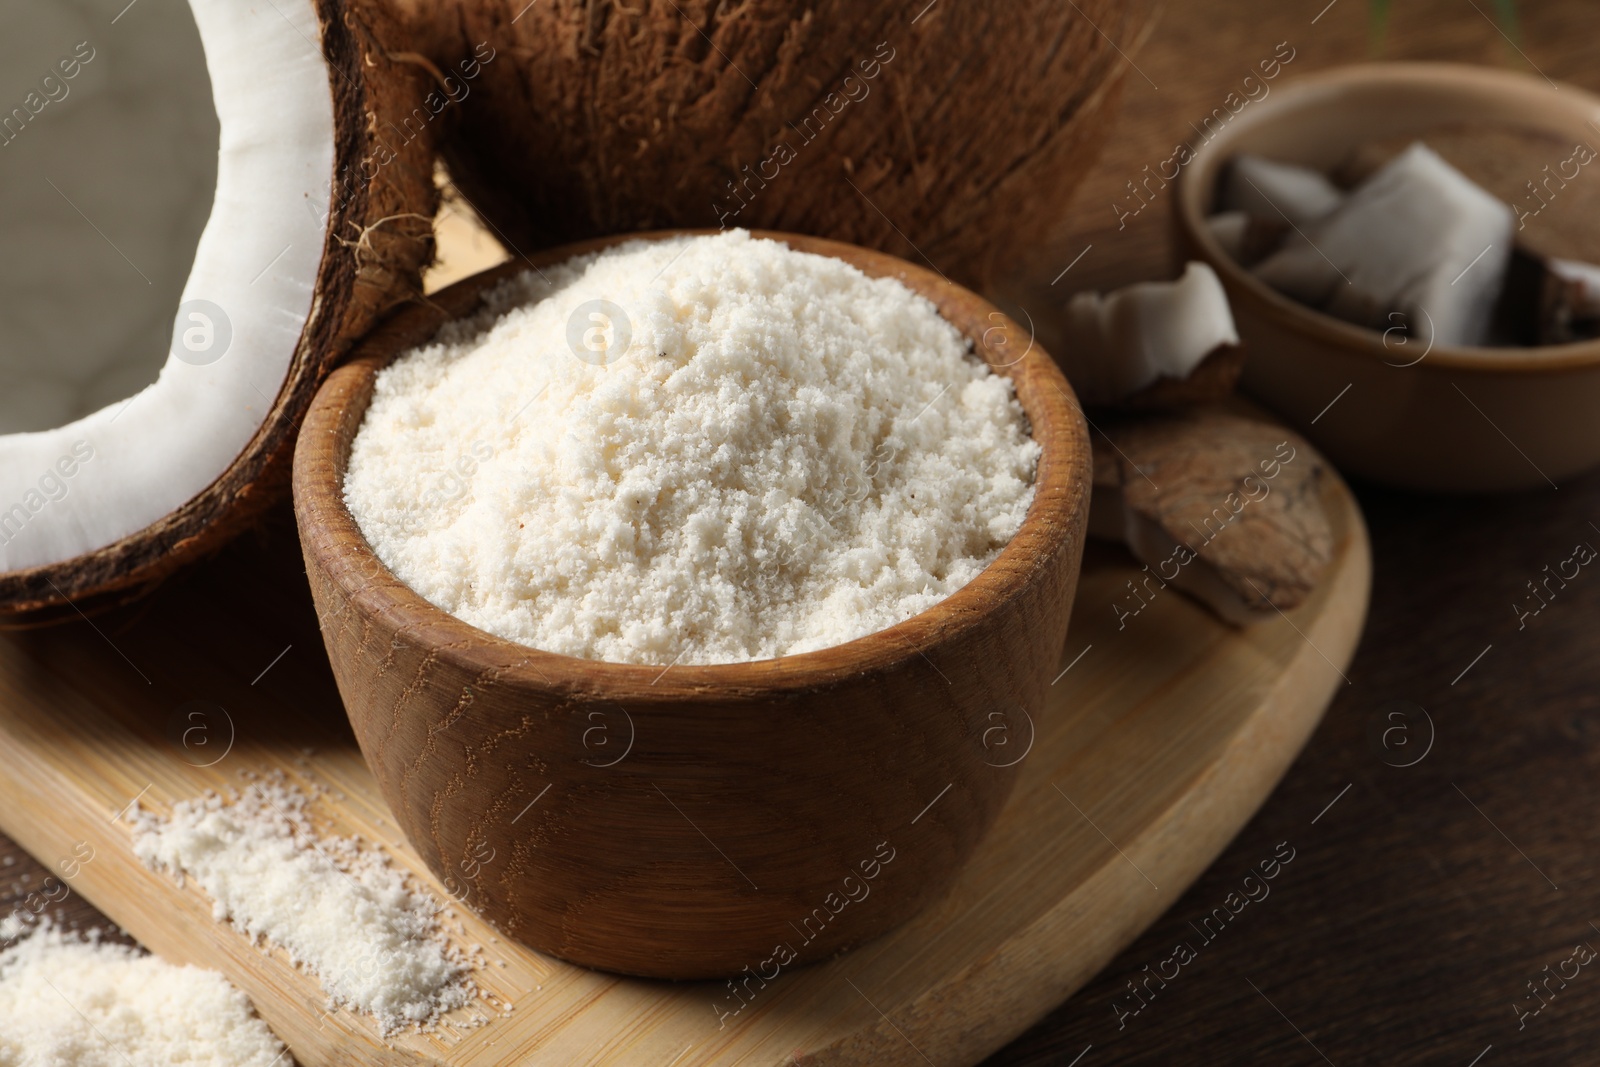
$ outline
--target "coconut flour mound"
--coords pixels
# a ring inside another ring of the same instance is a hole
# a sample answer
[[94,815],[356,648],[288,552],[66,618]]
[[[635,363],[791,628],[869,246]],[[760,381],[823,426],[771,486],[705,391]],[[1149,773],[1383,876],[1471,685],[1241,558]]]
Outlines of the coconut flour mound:
[[[333,1005],[351,1008],[373,1018],[382,1037],[407,1028],[433,1029],[442,1016],[479,996],[465,954],[452,946],[439,927],[439,905],[378,852],[357,839],[318,835],[309,817],[310,794],[275,778],[265,779],[226,799],[216,793],[177,803],[167,819],[135,806],[129,817],[135,828],[133,850],[145,864],[197,882],[213,902],[214,919],[228,922],[265,946],[280,948],[299,966],[317,978]],[[471,1025],[486,1021],[480,1012]]]
[[248,997],[219,973],[190,966],[177,966],[120,944],[100,941],[98,930],[82,936],[43,924],[0,955],[0,1067],[272,1067],[287,1063],[283,1046],[254,1012]]
[[781,656],[836,645],[895,624],[950,596],[980,573],[1018,529],[1031,502],[1038,453],[1009,380],[990,371],[931,303],[892,279],[872,279],[850,265],[736,231],[714,236],[628,244],[508,281],[490,294],[480,316],[447,326],[433,343],[405,354],[382,373],[350,458],[344,498],[382,562],[429,602],[493,634],[537,648],[578,657],[643,664],[730,662]]

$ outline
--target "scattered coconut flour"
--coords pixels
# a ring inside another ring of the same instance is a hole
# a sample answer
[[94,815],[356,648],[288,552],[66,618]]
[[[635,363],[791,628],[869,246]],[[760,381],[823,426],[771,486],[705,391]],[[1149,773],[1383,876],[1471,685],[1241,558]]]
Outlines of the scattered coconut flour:
[[23,936],[30,927],[28,913],[24,912],[19,909],[0,919],[0,945],[6,944]]
[[384,1037],[410,1025],[430,1030],[444,1013],[467,1004],[480,994],[468,975],[470,961],[441,935],[438,902],[413,886],[383,855],[352,838],[318,837],[306,811],[312,797],[278,777],[257,781],[227,799],[214,794],[176,804],[168,820],[136,808],[132,816],[135,853],[149,866],[195,880],[213,900],[215,919],[229,922],[253,938],[282,949],[298,965],[318,979],[333,1004],[373,1016]]
[[45,922],[0,955],[0,1067],[165,1067],[179,1063],[196,1067],[271,1067],[284,1061],[284,1047],[255,1013],[248,997],[218,973],[190,966],[177,966],[124,945],[100,940],[99,930],[81,936]]
[[345,487],[347,505],[381,560],[429,602],[491,633],[540,649],[586,658],[652,664],[725,662],[775,657],[835,645],[893,625],[944,599],[975,578],[1017,531],[1032,501],[1038,453],[1009,380],[989,370],[930,302],[893,279],[870,278],[851,265],[734,231],[714,236],[627,244],[510,280],[487,295],[483,313],[444,328],[435,342],[405,354],[383,372],[352,450]]

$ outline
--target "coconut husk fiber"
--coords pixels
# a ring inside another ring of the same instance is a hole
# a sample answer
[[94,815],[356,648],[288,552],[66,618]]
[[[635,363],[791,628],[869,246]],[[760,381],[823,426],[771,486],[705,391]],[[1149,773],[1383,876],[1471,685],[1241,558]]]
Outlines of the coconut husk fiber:
[[1148,23],[1154,0],[1015,0],[1006,4],[916,0],[908,6],[824,0],[635,0],[451,0],[418,13],[438,62],[449,65],[486,43],[493,49],[470,106],[460,108],[443,150],[457,186],[517,253],[610,233],[673,227],[747,227],[817,234],[893,252],[973,286],[1049,245],[1073,190],[1092,162],[1113,117],[1132,53]]

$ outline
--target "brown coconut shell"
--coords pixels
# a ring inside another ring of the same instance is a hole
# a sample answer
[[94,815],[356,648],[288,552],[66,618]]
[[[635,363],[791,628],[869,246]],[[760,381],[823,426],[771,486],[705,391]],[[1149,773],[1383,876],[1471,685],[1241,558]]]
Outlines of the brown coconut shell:
[[[355,341],[394,306],[421,295],[421,271],[433,258],[432,219],[438,202],[432,171],[438,123],[426,123],[422,134],[407,141],[393,132],[430,91],[434,78],[430,63],[409,52],[411,31],[383,0],[316,0],[335,116],[335,186],[313,308],[271,411],[243,451],[214,483],[164,519],[106,547],[67,561],[0,574],[0,627],[30,626],[71,619],[136,598],[186,564],[215,549],[253,522],[268,505],[287,495],[292,448],[299,425],[320,383]],[[360,161],[393,155],[368,181]]]
[[445,141],[444,156],[456,184],[517,253],[619,232],[680,227],[746,227],[815,234],[891,252],[977,288],[1025,263],[1031,251],[1047,259],[1074,187],[1091,166],[1117,108],[1131,53],[1147,28],[1154,0],[1016,0],[1006,3],[861,4],[847,0],[639,0],[632,4],[593,0],[448,0],[435,6],[427,33],[438,62],[454,64],[486,41],[495,53]]
[[1234,392],[1243,369],[1247,352],[1243,345],[1222,344],[1217,346],[1196,365],[1187,377],[1181,379],[1162,376],[1129,396],[1117,407],[1122,410],[1141,412],[1171,411],[1223,401]]
[[1332,557],[1333,536],[1321,498],[1326,463],[1304,438],[1276,423],[1217,405],[1170,414],[1115,418],[1100,424],[1093,439],[1094,477],[1091,535],[1114,540],[1129,540],[1129,530],[1144,529],[1146,543],[1159,547],[1152,559],[1141,556],[1138,545],[1129,545],[1152,568],[1168,556],[1168,546],[1184,545],[1196,558],[1183,569],[1188,578],[1208,577],[1187,589],[1227,620],[1239,622],[1271,617],[1302,604],[1318,584]]

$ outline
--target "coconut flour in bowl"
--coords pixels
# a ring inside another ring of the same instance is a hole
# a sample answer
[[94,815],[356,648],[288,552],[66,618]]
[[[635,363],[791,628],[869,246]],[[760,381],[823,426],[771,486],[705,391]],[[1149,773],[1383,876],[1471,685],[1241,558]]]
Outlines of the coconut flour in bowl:
[[871,278],[849,264],[736,231],[713,236],[630,242],[508,281],[490,293],[479,316],[447,325],[433,343],[403,354],[379,375],[370,407],[351,449],[344,500],[382,562],[430,603],[494,635],[550,652],[627,664],[700,664],[772,658],[837,645],[899,623],[946,598],[973,579],[1018,530],[1033,499],[1037,456],[1011,382],[990,370],[932,303],[891,278]]

